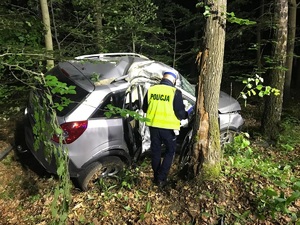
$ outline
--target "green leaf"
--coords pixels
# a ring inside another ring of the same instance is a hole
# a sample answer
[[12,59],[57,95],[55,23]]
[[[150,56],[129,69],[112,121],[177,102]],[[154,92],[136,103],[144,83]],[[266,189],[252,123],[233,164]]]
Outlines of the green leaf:
[[55,133],[58,135],[62,134],[63,132],[63,131],[60,127],[56,127],[55,129]]
[[104,114],[107,118],[111,118],[112,114],[113,113],[107,112],[104,113]]
[[298,182],[294,182],[296,183],[294,184],[292,189],[295,190],[300,191],[300,181],[296,181]]
[[256,86],[257,91],[258,90],[262,90],[263,86],[263,85],[260,84]]
[[148,201],[146,204],[146,211],[147,213],[151,212],[151,202]]
[[57,169],[57,175],[59,175],[59,176],[63,174],[64,170],[64,167],[61,163],[60,165]]
[[266,195],[270,197],[274,197],[278,195],[276,191],[270,188],[266,190],[265,193]]
[[68,93],[71,94],[76,94],[76,91],[74,90],[69,90]]
[[124,206],[124,209],[128,211],[131,211],[131,207],[129,206]]
[[60,105],[57,107],[58,112],[59,111],[62,111],[64,107]]
[[286,201],[287,205],[288,205],[296,200],[300,198],[300,192],[298,191],[294,192],[293,192],[291,196],[288,197]]
[[275,197],[274,200],[280,203],[285,202],[286,202],[286,199],[284,198],[279,197]]

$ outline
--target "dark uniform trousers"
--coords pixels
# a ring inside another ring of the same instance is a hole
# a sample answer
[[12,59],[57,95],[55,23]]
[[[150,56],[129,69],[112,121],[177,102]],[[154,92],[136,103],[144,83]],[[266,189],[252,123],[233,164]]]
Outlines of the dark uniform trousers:
[[[150,131],[151,143],[151,149],[152,167],[154,174],[154,179],[157,181],[166,181],[167,176],[171,167],[176,149],[176,136],[173,130],[169,129],[165,129],[153,127],[149,127]],[[165,154],[163,159],[161,163],[162,149],[162,144],[164,144],[166,148]]]

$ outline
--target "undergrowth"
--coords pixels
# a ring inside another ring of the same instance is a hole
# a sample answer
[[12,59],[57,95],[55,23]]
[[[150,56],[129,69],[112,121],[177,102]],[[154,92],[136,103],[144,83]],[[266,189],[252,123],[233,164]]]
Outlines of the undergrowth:
[[251,210],[259,220],[265,220],[270,217],[273,222],[278,222],[278,218],[285,218],[285,224],[300,224],[300,212],[299,208],[300,192],[300,175],[298,167],[299,163],[299,148],[300,138],[299,134],[300,128],[300,122],[297,118],[289,117],[282,120],[282,131],[278,140],[275,146],[268,145],[268,147],[262,146],[250,141],[247,135],[243,134],[237,136],[232,144],[226,146],[224,157],[224,165],[223,176],[230,177],[240,181],[243,185],[245,190],[248,194],[248,199],[252,205],[251,209],[246,210],[243,212],[231,212],[229,216],[235,217],[237,222],[242,218],[247,222],[255,219],[252,217],[243,217],[243,214],[249,214]]

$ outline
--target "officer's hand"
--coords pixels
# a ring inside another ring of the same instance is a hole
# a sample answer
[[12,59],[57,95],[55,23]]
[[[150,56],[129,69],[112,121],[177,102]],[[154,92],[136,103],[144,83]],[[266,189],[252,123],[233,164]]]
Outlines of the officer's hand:
[[187,112],[189,116],[194,112],[194,106],[193,106],[189,108]]
[[187,119],[183,119],[185,120],[181,120],[180,123],[180,127],[187,127],[189,122],[189,120]]

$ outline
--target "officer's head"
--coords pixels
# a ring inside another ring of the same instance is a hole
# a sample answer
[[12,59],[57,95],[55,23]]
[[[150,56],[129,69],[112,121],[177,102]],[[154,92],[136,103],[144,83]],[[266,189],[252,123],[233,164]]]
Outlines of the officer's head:
[[178,75],[173,72],[169,71],[165,71],[163,74],[163,79],[167,79],[171,81],[175,86],[176,83],[177,78],[178,80]]

